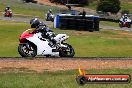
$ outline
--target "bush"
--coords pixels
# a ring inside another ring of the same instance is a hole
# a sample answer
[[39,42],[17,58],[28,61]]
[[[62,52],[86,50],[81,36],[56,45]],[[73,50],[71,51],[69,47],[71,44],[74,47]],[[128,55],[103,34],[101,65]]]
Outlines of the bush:
[[97,7],[97,11],[108,12],[112,12],[110,13],[114,14],[118,13],[121,8],[120,5],[120,0],[100,0],[98,3]]
[[129,14],[129,10],[122,10],[121,14],[123,15],[124,14]]

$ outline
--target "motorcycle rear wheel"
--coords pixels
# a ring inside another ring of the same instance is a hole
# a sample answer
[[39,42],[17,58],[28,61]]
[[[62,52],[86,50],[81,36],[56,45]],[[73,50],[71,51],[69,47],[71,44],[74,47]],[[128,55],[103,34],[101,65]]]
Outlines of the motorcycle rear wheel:
[[59,56],[62,57],[73,57],[75,54],[74,50],[71,45],[70,45],[66,43],[64,45],[68,46],[66,47],[68,48],[62,47],[61,46],[61,50],[59,52]]
[[[21,44],[18,46],[18,51],[20,55],[23,57],[35,57],[37,54],[35,47],[30,44],[29,44],[29,48],[27,48],[26,44]],[[29,49],[29,48],[31,48]]]

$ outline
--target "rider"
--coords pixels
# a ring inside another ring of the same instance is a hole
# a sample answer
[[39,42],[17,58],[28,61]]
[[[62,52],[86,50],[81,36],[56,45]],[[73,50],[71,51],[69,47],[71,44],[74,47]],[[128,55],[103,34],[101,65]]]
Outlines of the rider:
[[86,15],[86,12],[83,8],[82,12],[79,13],[80,16],[81,14],[84,19]]
[[52,16],[52,10],[50,8],[47,13],[47,20],[49,16],[50,17],[51,14]]
[[121,17],[120,21],[123,22],[125,22],[127,18],[128,19],[129,19],[127,14],[125,14]]
[[29,33],[34,33],[41,32],[42,33],[42,37],[45,38],[49,39],[53,44],[53,46],[56,42],[55,38],[54,40],[55,34],[55,33],[47,27],[44,23],[45,22],[40,22],[38,18],[34,18],[30,20],[31,27],[32,28],[25,31]]
[[31,28],[26,30],[25,32],[29,33],[33,33],[39,25],[40,24],[40,20],[39,22],[38,18],[34,18],[30,20],[30,22]]
[[5,8],[5,12],[8,11],[10,11],[12,14],[11,8],[10,10],[10,6],[8,6]]

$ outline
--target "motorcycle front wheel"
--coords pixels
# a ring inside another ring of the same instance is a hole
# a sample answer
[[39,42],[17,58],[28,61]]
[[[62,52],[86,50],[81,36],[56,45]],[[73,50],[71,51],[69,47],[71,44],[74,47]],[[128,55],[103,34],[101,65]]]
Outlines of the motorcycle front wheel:
[[121,22],[120,24],[119,22],[119,27],[122,28],[123,27]]
[[27,48],[27,44],[19,44],[18,49],[19,54],[23,57],[35,57],[37,54],[35,47],[30,44],[29,43]]
[[129,22],[128,24],[128,28],[131,28],[131,24]]
[[74,50],[72,46],[66,43],[64,45],[68,47],[61,47],[60,51],[59,52],[59,56],[62,57],[73,57],[75,54]]

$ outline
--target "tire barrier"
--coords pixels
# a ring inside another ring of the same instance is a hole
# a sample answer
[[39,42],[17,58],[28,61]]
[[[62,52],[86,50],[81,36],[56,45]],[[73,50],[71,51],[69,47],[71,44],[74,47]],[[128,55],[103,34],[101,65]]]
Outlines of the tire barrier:
[[66,29],[68,29],[81,30],[93,32],[94,31],[99,31],[99,16],[89,15],[87,15],[84,17],[80,15],[72,15],[64,14],[60,14],[56,16],[54,22],[54,26],[55,28]]

